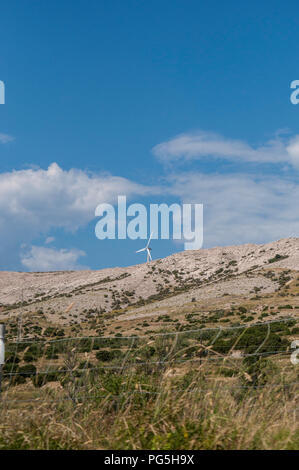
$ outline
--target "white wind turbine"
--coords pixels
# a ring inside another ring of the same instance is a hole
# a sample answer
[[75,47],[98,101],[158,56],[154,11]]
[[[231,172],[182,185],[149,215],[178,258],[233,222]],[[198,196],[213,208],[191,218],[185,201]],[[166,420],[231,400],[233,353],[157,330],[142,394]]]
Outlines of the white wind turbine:
[[143,248],[135,252],[137,253],[145,251],[147,252],[147,262],[151,261],[152,259],[151,255],[150,251],[151,253],[151,248],[149,246],[153,233],[152,231],[148,240],[147,245]]

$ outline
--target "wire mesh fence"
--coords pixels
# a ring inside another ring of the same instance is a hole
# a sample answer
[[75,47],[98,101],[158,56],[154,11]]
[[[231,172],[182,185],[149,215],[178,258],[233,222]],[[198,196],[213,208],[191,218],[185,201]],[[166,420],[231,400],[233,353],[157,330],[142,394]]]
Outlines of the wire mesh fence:
[[[158,396],[171,389],[171,393],[207,393],[208,389],[219,390],[251,391],[269,387],[286,390],[297,387],[298,383],[294,370],[288,358],[292,352],[290,339],[297,330],[298,318],[281,318],[273,321],[228,327],[218,327],[159,332],[150,334],[125,336],[120,335],[55,338],[48,338],[44,340],[27,339],[20,341],[11,341],[6,343],[6,356],[2,371],[2,383],[1,406],[10,404],[37,402],[45,399],[58,402],[68,400],[78,403],[83,401],[123,399],[128,396]],[[283,364],[283,374],[276,374],[276,380],[265,380],[265,369],[267,359]],[[192,388],[180,382],[193,373]]]

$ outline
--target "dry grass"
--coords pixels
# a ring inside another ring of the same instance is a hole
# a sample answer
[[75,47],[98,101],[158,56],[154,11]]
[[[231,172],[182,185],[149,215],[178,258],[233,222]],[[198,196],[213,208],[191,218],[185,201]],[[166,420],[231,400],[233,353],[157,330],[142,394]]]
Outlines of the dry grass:
[[[33,393],[33,389],[27,384],[15,388],[9,396],[12,401],[3,400],[1,409],[0,440],[0,449],[147,449],[151,450],[188,449],[299,449],[297,379],[296,372],[285,363],[278,365],[264,359],[253,364],[258,372],[253,382],[252,367],[244,374],[244,368],[232,377],[221,376],[221,371],[229,369],[225,363],[214,366],[214,374],[206,365],[196,371],[189,369],[159,369],[146,372],[136,370],[128,375],[110,372],[92,377],[83,390],[73,400],[66,386],[45,386]],[[18,399],[25,396],[38,398],[30,402],[23,402]]]
[[[65,341],[59,343],[59,338],[45,333],[48,327],[58,325],[36,315],[36,325],[27,323],[29,338],[33,335],[44,344],[49,343],[40,351],[31,351],[32,358],[26,362],[25,355],[30,346],[22,348],[7,344],[8,361],[0,410],[0,449],[147,449],[151,450],[192,449],[299,449],[298,367],[291,365],[289,358],[291,340],[297,339],[299,280],[296,273],[296,280],[272,293],[253,295],[216,297],[200,300],[195,292],[188,292],[188,300],[170,307],[168,299],[165,312],[170,316],[159,320],[163,300],[147,306],[150,310],[147,324],[128,318],[124,315],[107,317],[101,314],[85,323],[78,321],[78,329],[64,327]],[[25,367],[34,363],[38,371],[53,370],[55,377],[43,385],[42,375],[26,379],[13,386],[9,366]],[[277,319],[273,327],[253,326],[255,322]],[[72,335],[90,336],[86,346],[79,339],[67,342]],[[9,341],[15,340],[16,327],[10,324]],[[242,324],[234,333],[225,332],[225,327]],[[109,359],[98,356],[99,352],[113,353]],[[108,343],[101,335],[115,335]],[[81,371],[89,362],[94,369]],[[37,334],[33,327],[37,325],[43,330]],[[203,328],[216,327],[215,331],[208,332]],[[243,317],[241,310],[245,305],[247,312]],[[289,315],[293,317],[292,322],[285,322]],[[67,373],[59,374],[60,367]],[[292,308],[281,308],[290,304]],[[16,355],[20,362],[15,364]],[[222,333],[218,338],[220,325]],[[126,335],[132,336],[127,342]],[[124,337],[115,337],[121,333]]]

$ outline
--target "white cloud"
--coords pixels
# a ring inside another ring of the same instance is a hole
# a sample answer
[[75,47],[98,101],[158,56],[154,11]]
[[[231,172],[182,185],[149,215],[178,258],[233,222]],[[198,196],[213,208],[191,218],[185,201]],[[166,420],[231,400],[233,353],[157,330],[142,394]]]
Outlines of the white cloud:
[[47,237],[45,241],[45,244],[49,244],[55,241],[55,237]]
[[[117,203],[117,195],[126,195],[128,199],[137,196],[167,194],[185,202],[204,203],[204,246],[209,246],[268,241],[292,235],[299,235],[299,212],[297,202],[299,198],[299,188],[292,174],[292,179],[282,173],[278,176],[258,177],[251,174],[226,174],[180,173],[169,177],[164,188],[144,186],[124,178],[105,174],[93,174],[77,169],[66,171],[54,163],[47,169],[28,169],[0,174],[0,269],[15,269],[19,262],[21,244],[30,244],[31,248],[21,252],[21,262],[26,269],[35,270],[82,269],[77,260],[85,253],[78,250],[59,250],[54,248],[36,246],[34,240],[41,235],[46,237],[54,229],[62,229],[73,232],[93,220],[96,206],[102,202]],[[256,162],[289,163],[296,167],[299,163],[299,135],[286,139],[278,136],[264,145],[254,148],[245,142],[224,138],[215,134],[201,132],[197,134],[185,134],[156,146],[153,151],[162,160],[218,158]],[[48,236],[45,241],[46,246],[54,241],[53,237]]]
[[80,170],[72,169],[68,171],[63,170],[54,162],[47,170],[39,169],[29,169],[0,174],[0,226],[2,231],[10,231],[11,225],[23,230],[23,235],[29,234],[31,236],[47,231],[52,227],[61,227],[72,231],[84,225],[94,218],[94,211],[97,205],[102,202],[115,202],[119,194],[124,194],[128,197],[134,194],[145,195],[155,190],[130,181],[124,178],[107,175],[92,175]]
[[125,194],[128,198],[134,195],[146,195],[156,192],[157,188],[143,186],[124,178],[105,174],[90,174],[81,170],[73,169],[64,172],[56,163],[52,163],[47,170],[39,169],[29,169],[9,172],[0,174],[0,270],[2,262],[6,265],[9,258],[11,265],[16,265],[18,248],[21,243],[29,243],[41,234],[45,235],[53,228],[60,228],[70,231],[76,231],[79,227],[83,227],[94,218],[94,212],[97,205],[102,202],[115,203],[118,195]]
[[66,250],[68,249],[61,249],[49,248],[38,246],[31,246],[29,251],[22,253],[21,257],[21,261],[24,267],[30,271],[50,271],[67,270],[88,269],[88,268],[77,263],[79,257],[85,256],[85,252],[80,250],[74,249]]
[[0,143],[4,144],[10,142],[14,140],[14,137],[10,135],[2,133],[0,133]]
[[294,166],[298,166],[299,164],[299,136],[297,135],[290,140],[286,148],[287,151],[290,158],[291,162]]
[[194,159],[215,158],[220,158],[235,161],[242,161],[262,163],[289,163],[294,166],[299,166],[299,135],[289,139],[283,138],[279,135],[260,146],[254,147],[245,142],[235,139],[229,139],[212,132],[199,131],[198,133],[182,134],[177,136],[172,139],[158,145],[153,148],[154,155],[163,161],[173,161],[181,159],[190,160]]
[[[169,178],[170,191],[184,202],[204,203],[204,245],[209,246],[244,243],[249,242],[263,242],[289,236],[293,234],[299,235],[299,211],[297,202],[299,197],[299,187],[294,173],[290,176],[286,173],[280,172],[279,176],[269,174],[259,177],[253,174],[212,174],[180,172]],[[168,141],[154,147],[153,152],[163,162],[211,158],[220,158],[232,161],[242,161],[260,163],[285,163],[299,168],[299,135],[287,137],[278,132],[273,139],[258,147],[252,147],[248,143],[238,140],[225,138],[214,133],[200,131],[194,134],[182,134]]]
[[199,173],[187,173],[173,176],[170,181],[172,193],[186,203],[204,203],[204,247],[209,246],[248,243],[260,243],[294,235],[299,236],[299,210],[297,202],[299,198],[299,186],[290,180],[277,177],[265,177],[259,178],[249,175],[210,175]]

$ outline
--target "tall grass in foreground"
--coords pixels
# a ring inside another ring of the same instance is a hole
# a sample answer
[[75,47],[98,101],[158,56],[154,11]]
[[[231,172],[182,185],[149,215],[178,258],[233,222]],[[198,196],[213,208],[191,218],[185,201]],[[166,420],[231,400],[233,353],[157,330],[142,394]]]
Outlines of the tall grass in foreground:
[[294,367],[290,369],[288,360],[273,360],[261,358],[246,360],[234,368],[224,360],[216,364],[209,363],[196,366],[137,368],[129,372],[119,371],[88,372],[84,378],[74,376],[39,387],[30,382],[13,387],[8,394],[4,393],[0,410],[0,449],[147,449],[151,450],[192,449],[299,449],[298,402],[298,373]]

